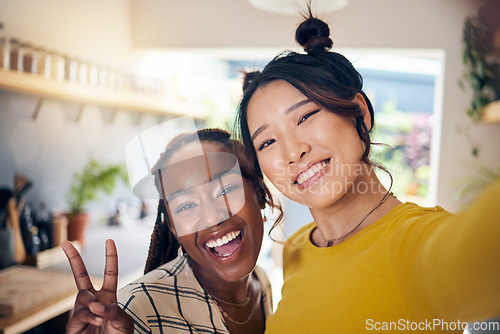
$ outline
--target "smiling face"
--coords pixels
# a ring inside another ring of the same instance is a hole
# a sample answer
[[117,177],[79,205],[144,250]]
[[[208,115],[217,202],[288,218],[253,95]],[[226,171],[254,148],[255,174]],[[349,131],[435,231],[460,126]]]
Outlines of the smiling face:
[[193,269],[200,276],[232,282],[238,281],[250,274],[255,266],[262,242],[263,232],[263,223],[260,210],[262,210],[251,182],[242,177],[234,156],[226,152],[222,145],[210,142],[202,142],[203,156],[192,154],[200,145],[192,143],[173,153],[167,166],[161,170],[162,187],[166,207],[169,214],[170,228],[189,255]]
[[175,160],[186,155],[184,149],[181,154],[175,154],[166,168],[160,169],[159,174],[161,180],[162,190],[170,210],[170,216],[179,237],[214,226],[229,218],[243,207],[245,200],[243,182],[237,159],[233,154],[222,152],[206,152],[201,155],[179,161]]
[[[286,81],[277,80],[257,89],[249,102],[247,110],[247,120],[250,133],[261,169],[276,188],[287,197],[312,209],[320,209],[330,206],[355,186],[356,181],[363,171],[364,165],[361,160],[364,149],[352,119],[334,114],[310,100],[298,90]],[[364,100],[359,93],[353,101],[358,103],[367,115],[367,108]],[[368,129],[370,128],[369,117],[364,119]]]

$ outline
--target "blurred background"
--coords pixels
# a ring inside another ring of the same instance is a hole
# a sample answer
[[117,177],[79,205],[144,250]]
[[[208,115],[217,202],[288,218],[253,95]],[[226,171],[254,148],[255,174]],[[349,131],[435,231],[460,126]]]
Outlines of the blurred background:
[[[302,19],[298,12],[306,1],[277,1],[237,0],[139,0],[76,1],[58,0],[0,0],[0,184],[5,225],[9,214],[9,199],[15,197],[26,258],[13,262],[40,265],[39,254],[55,248],[65,238],[79,241],[92,275],[102,273],[105,238],[114,237],[119,247],[122,285],[141,274],[146,259],[150,236],[156,215],[156,204],[133,197],[126,175],[124,148],[128,140],[152,126],[183,115],[193,115],[198,126],[232,128],[234,111],[241,96],[241,72],[261,68],[280,51],[286,49],[301,51],[294,42],[295,29]],[[313,12],[329,23],[335,50],[347,56],[364,77],[364,89],[376,109],[374,141],[389,144],[392,148],[378,147],[372,156],[391,171],[395,184],[393,191],[403,201],[412,201],[425,206],[440,205],[451,211],[458,211],[488,183],[500,174],[500,132],[497,100],[500,94],[483,77],[497,78],[500,41],[496,1],[451,0],[433,1],[358,0],[328,1],[312,0]],[[279,299],[280,271],[279,251],[266,236],[260,263],[275,279],[275,305]],[[308,210],[281,198],[285,209],[284,233],[288,235],[311,219]],[[88,213],[88,220],[83,236],[67,229],[66,213]],[[67,265],[58,257],[48,266],[62,268]],[[83,193],[83,189],[92,189],[92,193]],[[388,184],[386,175],[379,175]]]

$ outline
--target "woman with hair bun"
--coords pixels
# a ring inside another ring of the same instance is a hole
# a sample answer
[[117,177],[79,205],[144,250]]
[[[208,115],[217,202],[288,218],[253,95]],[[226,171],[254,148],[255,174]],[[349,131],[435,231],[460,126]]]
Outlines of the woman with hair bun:
[[61,244],[69,260],[79,292],[75,304],[75,309],[67,325],[67,333],[264,333],[265,319],[272,310],[271,286],[265,272],[256,265],[262,241],[264,227],[261,211],[266,205],[275,208],[271,194],[264,183],[260,170],[249,163],[239,142],[230,138],[230,133],[217,129],[205,129],[175,137],[169,144],[152,171],[157,189],[161,197],[145,270],[145,275],[117,292],[117,251],[112,240],[106,241],[106,265],[103,286],[99,291],[93,287],[78,251],[68,242]]
[[500,182],[496,182],[479,200],[458,214],[452,214],[440,207],[425,208],[412,203],[402,203],[377,178],[373,168],[382,168],[370,160],[370,132],[374,124],[374,110],[363,89],[362,77],[342,54],[329,51],[333,45],[328,24],[312,16],[311,10],[296,32],[296,39],[307,53],[284,52],[277,56],[260,72],[253,72],[250,81],[246,82],[236,121],[236,128],[248,153],[270,181],[283,195],[309,208],[314,220],[297,231],[285,244],[283,259],[284,282],[281,300],[275,313],[268,318],[266,333],[359,333],[384,331],[395,333],[462,333],[466,323],[500,316],[500,211],[498,205]]

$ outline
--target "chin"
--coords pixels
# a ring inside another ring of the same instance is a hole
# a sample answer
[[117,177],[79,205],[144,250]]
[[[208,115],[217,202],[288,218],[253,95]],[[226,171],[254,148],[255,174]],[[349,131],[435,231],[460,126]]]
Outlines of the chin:
[[237,266],[222,268],[217,273],[222,280],[226,282],[237,282],[249,276],[253,271],[257,262],[254,260],[253,264],[249,263],[246,263],[242,266]]

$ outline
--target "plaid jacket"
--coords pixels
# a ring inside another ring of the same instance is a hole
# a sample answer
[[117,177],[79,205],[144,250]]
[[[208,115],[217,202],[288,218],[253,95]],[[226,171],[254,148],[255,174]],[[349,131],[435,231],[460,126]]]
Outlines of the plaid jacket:
[[[179,257],[148,273],[144,276],[122,288],[117,295],[119,305],[129,314],[133,317],[135,324],[135,333],[229,333],[219,309],[195,278],[194,274],[185,257]],[[265,272],[257,266],[255,272],[263,288],[261,300],[266,317],[272,310],[272,303],[271,286]]]

